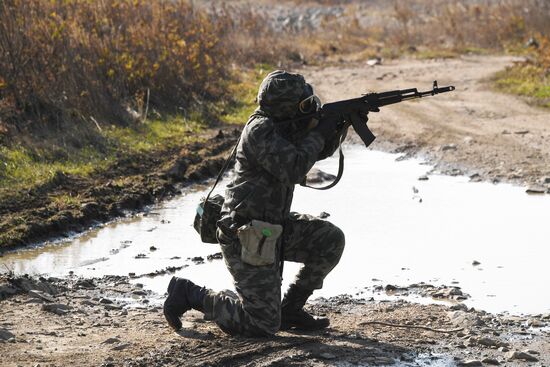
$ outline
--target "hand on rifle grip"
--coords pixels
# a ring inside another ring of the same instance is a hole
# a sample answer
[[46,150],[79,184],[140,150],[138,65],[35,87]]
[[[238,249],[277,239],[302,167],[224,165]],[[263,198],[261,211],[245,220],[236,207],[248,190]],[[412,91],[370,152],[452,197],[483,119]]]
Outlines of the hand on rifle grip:
[[317,126],[313,131],[317,131],[322,134],[325,139],[326,140],[330,139],[336,132],[338,125],[340,121],[333,117],[331,118],[324,118],[320,120]]
[[354,112],[350,114],[349,119],[350,117],[350,121],[349,122],[353,124],[366,124],[368,121],[368,112],[360,111],[356,112]]

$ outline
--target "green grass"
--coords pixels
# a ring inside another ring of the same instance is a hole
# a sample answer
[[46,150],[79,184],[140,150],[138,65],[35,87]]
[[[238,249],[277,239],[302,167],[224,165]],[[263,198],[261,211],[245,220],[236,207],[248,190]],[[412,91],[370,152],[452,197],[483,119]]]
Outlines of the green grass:
[[221,113],[221,121],[228,124],[242,125],[246,123],[249,117],[256,108],[257,104],[255,101],[259,85],[268,73],[276,69],[275,67],[267,64],[258,64],[253,70],[245,72],[239,77],[239,82],[232,84],[228,89],[233,96],[236,102]]
[[41,151],[36,151],[20,146],[14,147],[0,147],[0,188],[29,187],[33,185],[42,183],[50,179],[59,171],[70,174],[79,175],[87,175],[99,168],[104,167],[114,160],[114,156],[102,154],[92,148],[85,148],[78,154],[73,154],[71,158],[57,161],[52,161],[44,156]]
[[536,105],[548,108],[550,108],[550,76],[546,75],[545,71],[543,68],[530,64],[517,64],[502,71],[496,74],[494,80],[495,87],[501,91],[527,97]]
[[[0,192],[8,192],[13,189],[26,189],[47,182],[53,178],[57,172],[85,177],[95,172],[103,170],[125,156],[165,151],[197,140],[200,133],[205,131],[216,118],[224,124],[243,125],[256,107],[255,97],[259,82],[274,68],[268,65],[259,65],[255,69],[243,72],[238,77],[238,82],[232,81],[228,88],[232,98],[231,102],[220,102],[209,107],[208,117],[198,111],[188,112],[186,116],[174,116],[161,119],[149,120],[142,124],[137,124],[131,127],[121,127],[117,126],[103,127],[102,132],[94,129],[92,134],[89,128],[83,129],[76,127],[59,134],[47,131],[44,138],[32,140],[26,139],[23,144],[15,142],[9,146],[0,146]],[[71,147],[66,142],[69,137],[79,142],[80,148]]]
[[[120,158],[133,154],[167,150],[196,140],[199,133],[203,131],[207,125],[202,119],[191,114],[190,118],[184,118],[180,116],[161,120],[150,121],[132,128],[113,127],[105,128],[99,134],[100,145],[90,144],[80,149],[68,148],[64,151],[58,147],[48,149],[42,141],[39,147],[26,147],[16,143],[12,147],[0,146],[0,189],[27,188],[44,183],[53,178],[57,172],[79,176],[88,176],[92,173],[106,168]],[[51,151],[63,151],[60,157],[56,157]],[[50,145],[55,147],[56,140]]]
[[158,120],[150,121],[136,127],[126,128],[112,127],[104,131],[104,135],[111,143],[116,150],[128,153],[143,153],[176,147],[194,140],[199,133],[203,131],[207,127],[207,123],[199,116],[192,116],[189,118],[185,118],[178,116],[162,120]]

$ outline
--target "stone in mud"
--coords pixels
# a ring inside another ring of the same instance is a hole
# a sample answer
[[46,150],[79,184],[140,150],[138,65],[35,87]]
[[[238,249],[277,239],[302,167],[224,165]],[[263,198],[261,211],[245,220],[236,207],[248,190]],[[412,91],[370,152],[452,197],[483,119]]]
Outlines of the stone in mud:
[[197,257],[187,258],[196,264],[200,264],[204,263],[204,258],[199,256],[195,256]]
[[61,316],[67,314],[71,308],[70,306],[62,304],[56,303],[52,304],[43,304],[41,308],[41,310],[53,313]]
[[536,186],[531,186],[526,189],[526,193],[531,194],[543,194],[545,193],[547,189],[545,187],[541,186],[538,186],[534,185]]
[[324,182],[333,181],[337,178],[333,175],[325,172],[318,169],[312,169],[308,174],[306,180],[308,184],[319,184]]
[[459,176],[464,174],[465,173],[461,170],[457,168],[452,168],[454,169],[444,171],[443,173],[452,176]]
[[448,145],[444,145],[441,147],[441,151],[444,151],[457,150],[457,148],[456,144],[446,144]]
[[382,63],[382,58],[380,57],[374,57],[376,58],[368,59],[366,62],[367,65],[373,67],[377,65],[381,65]]
[[107,305],[104,305],[104,309],[107,310],[121,310],[122,308],[121,306],[109,304],[105,304]]
[[15,334],[11,333],[9,330],[0,328],[0,340],[9,340],[13,338],[15,338]]
[[497,359],[493,358],[486,358],[482,360],[482,363],[490,365],[500,365],[500,363]]
[[538,328],[545,327],[546,325],[547,324],[539,320],[533,318],[528,320],[527,324],[529,327]]
[[329,360],[337,358],[335,357],[337,356],[331,353],[325,352],[326,353],[321,353],[319,356],[324,359]]
[[131,343],[123,343],[118,345],[117,345],[112,348],[112,350],[116,351],[120,351],[125,349],[131,346]]
[[387,284],[384,288],[385,291],[388,292],[393,292],[397,291],[406,290],[406,288],[403,288],[399,287],[389,284]]
[[221,252],[219,252],[207,256],[207,260],[211,261],[214,260],[218,260],[223,259],[223,256]]
[[461,310],[465,311],[469,308],[464,304],[462,303],[458,303],[451,306],[450,307],[451,310],[456,311]]
[[488,347],[496,347],[494,348],[501,347],[506,347],[510,346],[507,343],[494,339],[487,337],[483,337],[479,338],[473,338],[469,339],[472,340],[475,344]]
[[506,357],[508,361],[519,360],[527,361],[532,362],[537,362],[538,358],[530,354],[524,352],[516,351],[510,351],[504,356]]
[[56,301],[55,300],[50,294],[36,290],[31,290],[27,293],[32,297],[35,298],[52,303]]
[[467,366],[472,367],[483,366],[482,362],[478,360],[462,360],[457,363],[459,367],[460,366]]
[[481,176],[477,173],[475,173],[469,176],[471,182],[478,182],[482,181],[482,180]]
[[75,283],[75,287],[78,288],[91,289],[95,289],[96,287],[96,285],[91,280],[87,279],[80,279]]
[[477,266],[481,264],[479,261],[475,260],[472,262],[472,264],[473,266]]

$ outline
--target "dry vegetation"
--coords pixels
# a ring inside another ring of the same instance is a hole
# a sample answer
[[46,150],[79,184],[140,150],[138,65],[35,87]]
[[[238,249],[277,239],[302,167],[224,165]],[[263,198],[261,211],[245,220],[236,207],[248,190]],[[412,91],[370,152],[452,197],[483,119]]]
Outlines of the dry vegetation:
[[203,12],[197,11],[185,1],[158,2],[144,1],[78,1],[5,0],[0,5],[0,82],[3,118],[8,123],[13,122],[23,126],[16,117],[29,116],[34,119],[95,121],[105,120],[128,125],[134,115],[129,109],[142,110],[148,101],[152,107],[165,109],[186,108],[197,99],[218,98],[223,90],[219,82],[228,74],[224,61],[224,49],[220,47],[219,26]]
[[[549,94],[548,77],[550,53],[550,4],[543,0],[472,1],[458,2],[446,0],[374,1],[260,1],[261,7],[239,0],[223,3],[204,1],[86,0],[5,0],[0,3],[0,144],[0,187],[21,183],[31,185],[60,171],[84,175],[138,147],[138,151],[158,150],[171,142],[169,134],[161,133],[164,128],[172,134],[172,142],[182,140],[213,122],[244,120],[250,110],[255,82],[242,82],[243,70],[257,70],[260,63],[281,66],[297,63],[316,63],[339,62],[341,58],[360,60],[372,57],[398,57],[404,54],[420,57],[452,57],[467,52],[504,51],[531,55],[528,63],[519,65],[498,76],[497,85],[505,90],[531,96],[547,102]],[[337,7],[344,10],[338,15],[323,14],[317,27],[277,27],[273,9],[285,6],[298,14],[309,7]],[[522,47],[529,38],[536,39],[529,48]],[[252,81],[262,74],[255,73]]]

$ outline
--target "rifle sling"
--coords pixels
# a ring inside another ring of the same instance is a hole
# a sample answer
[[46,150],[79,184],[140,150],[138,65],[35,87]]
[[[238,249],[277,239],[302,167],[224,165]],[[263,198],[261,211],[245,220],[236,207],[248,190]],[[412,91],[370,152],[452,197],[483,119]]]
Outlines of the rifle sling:
[[344,169],[344,157],[342,147],[342,143],[345,139],[347,134],[347,128],[345,128],[341,134],[339,141],[338,152],[339,150],[339,165],[337,175],[333,182],[326,186],[318,187],[309,185],[304,182],[301,186],[317,190],[327,190],[335,186],[339,182],[343,175]]

